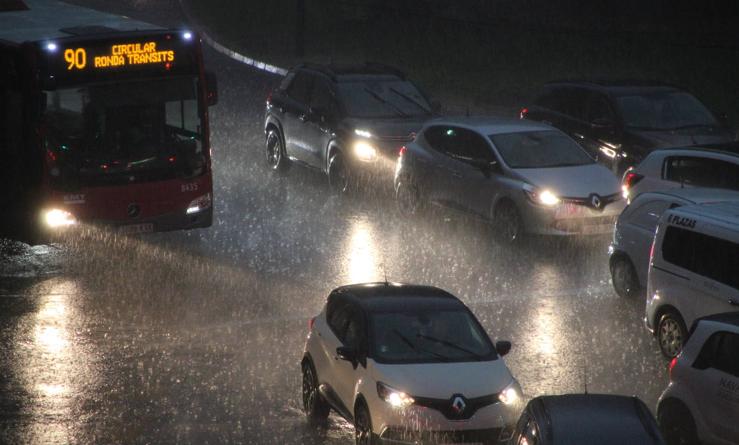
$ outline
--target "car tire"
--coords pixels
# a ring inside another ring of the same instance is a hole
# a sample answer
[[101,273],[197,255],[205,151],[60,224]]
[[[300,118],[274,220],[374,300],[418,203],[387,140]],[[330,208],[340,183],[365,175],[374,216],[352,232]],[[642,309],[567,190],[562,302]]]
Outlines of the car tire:
[[349,190],[351,182],[349,169],[345,162],[343,154],[339,151],[337,151],[331,156],[328,167],[329,188],[336,194],[346,194]]
[[680,402],[673,400],[669,400],[658,408],[657,420],[661,431],[667,445],[696,445],[700,443],[694,419],[687,407]]
[[399,214],[405,217],[411,217],[417,215],[422,209],[422,203],[418,187],[409,177],[403,177],[398,182],[395,193],[396,205]]
[[273,128],[270,128],[267,133],[265,143],[265,153],[268,167],[272,170],[278,172],[285,172],[289,166],[289,160],[287,159],[283,143],[283,139],[279,131]]
[[630,259],[625,256],[621,255],[614,258],[610,265],[610,270],[614,289],[618,295],[624,298],[632,298],[637,295],[640,288],[636,271]]
[[687,329],[683,320],[679,313],[673,309],[667,309],[659,318],[656,329],[656,333],[659,346],[662,353],[666,358],[671,359],[678,355],[687,337]]
[[359,402],[355,408],[354,422],[355,430],[355,445],[376,445],[377,442],[372,430],[372,420],[368,408],[364,402]]
[[497,241],[503,244],[510,245],[516,244],[520,242],[523,236],[523,223],[515,204],[509,201],[503,201],[495,207],[493,218],[493,224],[494,234]]
[[302,393],[303,407],[309,422],[312,425],[322,425],[326,423],[330,411],[330,407],[319,392],[317,375],[311,362],[307,359],[302,362]]

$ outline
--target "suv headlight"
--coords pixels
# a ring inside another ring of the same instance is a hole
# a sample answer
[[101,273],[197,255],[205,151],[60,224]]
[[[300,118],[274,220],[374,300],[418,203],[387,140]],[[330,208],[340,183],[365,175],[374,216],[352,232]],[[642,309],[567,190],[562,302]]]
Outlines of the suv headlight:
[[211,207],[212,201],[211,194],[207,193],[191,201],[186,211],[187,215],[194,214],[207,209]]
[[378,153],[376,147],[366,141],[359,140],[354,142],[353,149],[355,155],[360,161],[369,162],[376,161]]
[[525,193],[529,200],[536,204],[541,205],[552,207],[560,203],[561,201],[559,197],[551,191],[547,189],[540,189],[535,187],[528,184],[524,184],[523,189]]
[[379,382],[377,384],[378,397],[385,401],[394,407],[399,408],[403,408],[409,406],[414,403],[414,399],[404,392],[397,390],[383,383]]
[[506,405],[512,405],[518,402],[521,398],[521,391],[519,386],[515,378],[510,384],[499,393],[498,397],[501,402]]

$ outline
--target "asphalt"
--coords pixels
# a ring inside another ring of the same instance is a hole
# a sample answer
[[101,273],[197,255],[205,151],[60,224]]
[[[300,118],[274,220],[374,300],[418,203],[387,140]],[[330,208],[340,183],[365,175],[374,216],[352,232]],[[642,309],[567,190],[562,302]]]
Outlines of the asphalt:
[[[488,227],[447,214],[432,214],[409,220],[398,217],[387,193],[369,189],[346,201],[329,195],[324,176],[297,167],[280,177],[265,169],[261,123],[265,98],[278,79],[206,50],[206,65],[219,75],[220,103],[211,109],[214,168],[215,223],[210,229],[127,238],[89,227],[52,245],[33,247],[5,240],[0,253],[0,443],[177,443],[346,444],[352,441],[352,427],[334,415],[327,430],[309,428],[300,409],[300,360],[309,318],[318,313],[330,289],[346,283],[383,280],[429,284],[449,290],[468,304],[492,338],[512,340],[513,348],[505,360],[528,396],[583,391],[637,395],[653,409],[667,382],[666,365],[643,325],[644,299],[624,300],[612,291],[607,266],[608,238],[562,241],[534,238],[522,246],[507,249],[493,243]],[[75,0],[80,4],[170,26],[185,24],[175,1],[121,1]]]

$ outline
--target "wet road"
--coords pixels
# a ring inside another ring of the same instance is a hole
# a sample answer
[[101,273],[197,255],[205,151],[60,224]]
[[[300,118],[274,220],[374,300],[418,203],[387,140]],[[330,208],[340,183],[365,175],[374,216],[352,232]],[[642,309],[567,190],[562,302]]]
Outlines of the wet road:
[[[317,313],[330,289],[344,283],[385,280],[437,285],[459,296],[471,307],[493,339],[510,339],[514,346],[506,361],[528,396],[585,390],[639,395],[652,409],[667,380],[664,361],[642,325],[643,301],[619,299],[609,284],[605,238],[564,242],[537,239],[517,248],[504,249],[491,242],[487,227],[442,214],[405,221],[397,216],[386,194],[369,190],[345,202],[329,195],[323,176],[295,167],[285,176],[270,175],[263,162],[263,135],[260,129],[264,100],[276,79],[237,64],[209,50],[206,64],[219,75],[220,104],[211,109],[215,179],[216,219],[212,229],[129,238],[91,229],[56,245],[31,248],[7,242],[3,248],[0,287],[0,443],[173,443],[350,444],[352,428],[334,416],[327,431],[309,430],[300,411],[300,360],[308,319]],[[78,1],[162,24],[180,24],[180,14],[170,14],[173,3],[136,0],[111,6],[92,0]]]

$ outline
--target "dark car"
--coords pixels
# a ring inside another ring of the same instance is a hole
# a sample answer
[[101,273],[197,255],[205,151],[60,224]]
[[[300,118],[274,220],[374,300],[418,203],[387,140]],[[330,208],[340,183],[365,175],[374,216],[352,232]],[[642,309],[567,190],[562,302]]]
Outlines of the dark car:
[[717,117],[698,99],[687,91],[667,84],[652,82],[623,82],[563,81],[547,83],[531,105],[521,110],[520,117],[545,122],[566,132],[577,141],[597,159],[620,174],[629,167],[639,163],[648,153],[657,148],[714,144],[726,144],[735,140],[736,134],[727,125],[725,117]]
[[632,445],[665,444],[654,418],[644,403],[636,397],[596,394],[568,394],[555,396],[539,396],[530,401],[521,415],[509,444],[514,445],[558,445],[562,444],[573,445]]
[[366,180],[385,181],[388,186],[392,186],[393,171],[399,148],[414,138],[414,133],[433,113],[436,108],[425,94],[401,72],[391,67],[377,64],[351,65],[310,65],[300,65],[289,72],[276,90],[272,92],[267,102],[265,119],[266,153],[268,165],[275,170],[284,170],[293,162],[317,169],[327,174],[331,188],[339,192],[345,192],[355,183]]

